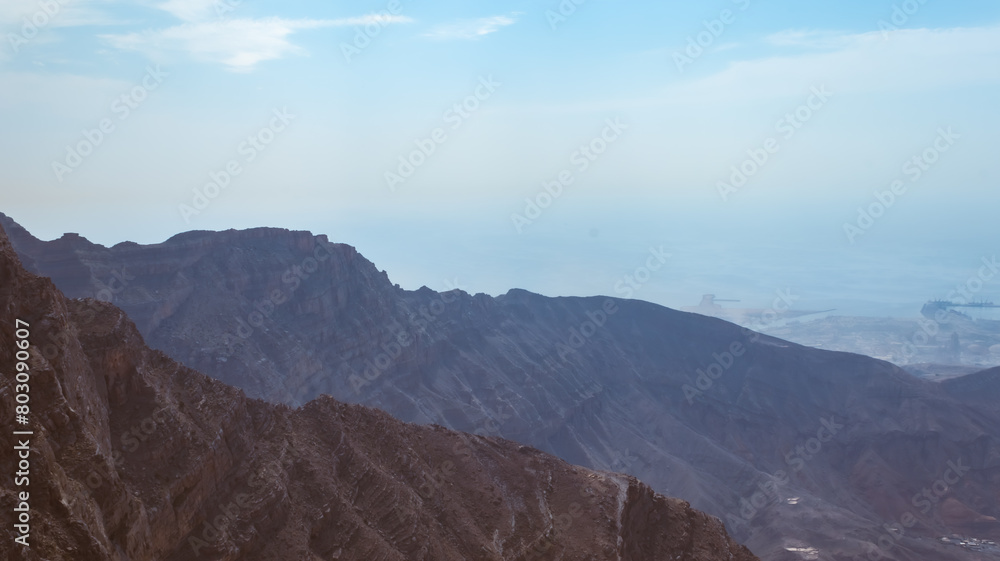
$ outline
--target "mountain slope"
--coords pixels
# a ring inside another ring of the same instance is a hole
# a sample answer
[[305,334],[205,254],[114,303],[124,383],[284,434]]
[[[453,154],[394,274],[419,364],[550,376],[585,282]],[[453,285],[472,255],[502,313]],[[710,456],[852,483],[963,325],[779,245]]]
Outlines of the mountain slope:
[[[0,507],[10,514],[23,498],[16,493],[29,492],[28,549],[14,542],[20,533],[12,523],[4,524],[0,558],[34,560],[311,560],[342,559],[427,560],[574,559],[621,560],[670,559],[751,561],[757,558],[729,539],[719,521],[691,509],[687,503],[658,495],[632,477],[577,468],[537,451],[508,441],[465,435],[440,428],[404,424],[381,412],[321,397],[296,410],[246,398],[241,391],[199,374],[146,347],[136,327],[113,305],[64,298],[49,281],[23,271],[4,233],[0,229],[0,364],[13,371],[16,358],[30,366],[31,409],[27,425],[14,425],[14,377],[0,377],[0,420],[30,431],[29,484],[6,478],[0,487]],[[0,433],[0,471],[10,475],[19,469],[15,447],[23,436]],[[29,346],[30,359],[16,356],[16,328],[26,329],[28,342],[58,338],[59,350],[48,359],[38,343]]]
[[950,379],[941,382],[942,387],[951,395],[968,402],[972,402],[985,407],[987,411],[1000,416],[1000,367],[997,367]]
[[43,243],[12,227],[12,242],[35,270],[52,278],[71,295],[110,298],[133,318],[151,345],[192,366],[267,400],[298,404],[323,393],[381,408],[402,419],[517,440],[590,468],[625,471],[726,521],[730,531],[766,559],[846,559],[870,553],[896,559],[978,559],[981,552],[942,543],[939,538],[953,534],[992,540],[1000,539],[1000,424],[993,412],[884,362],[857,355],[819,351],[749,332],[725,322],[637,301],[600,298],[548,298],[518,290],[499,296],[401,290],[352,248],[310,234],[276,229],[185,233],[158,245],[121,244],[105,249],[73,235]]

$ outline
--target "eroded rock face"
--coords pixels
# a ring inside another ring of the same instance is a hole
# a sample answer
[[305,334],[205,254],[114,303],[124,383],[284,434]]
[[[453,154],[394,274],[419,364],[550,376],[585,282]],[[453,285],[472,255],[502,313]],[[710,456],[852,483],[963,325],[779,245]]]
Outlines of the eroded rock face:
[[[50,281],[23,271],[4,233],[0,230],[0,363],[6,368],[14,362],[14,318],[29,323],[32,341],[56,334],[61,348],[48,359],[38,345],[31,346],[31,410],[30,549],[15,546],[12,526],[4,524],[0,558],[34,560],[321,560],[334,559],[464,560],[559,559],[637,560],[662,559],[753,561],[758,558],[728,538],[720,521],[691,509],[687,503],[659,495],[633,477],[575,467],[539,451],[504,440],[457,433],[440,427],[408,425],[382,412],[321,397],[296,410],[244,397],[243,392],[193,371],[146,347],[137,329],[121,310],[109,304],[65,299]],[[0,418],[9,425],[13,416],[13,379],[6,375],[0,379]],[[6,477],[0,485],[0,508],[10,514],[15,504],[13,481]],[[13,474],[16,460],[12,453],[0,454],[0,473]],[[8,430],[0,433],[0,448],[10,451],[15,444]]]
[[[76,296],[99,295],[123,307],[152,345],[187,364],[263,399],[297,405],[326,392],[338,399],[378,407],[401,419],[516,440],[590,468],[629,472],[664,494],[676,495],[726,521],[731,532],[765,559],[844,559],[867,556],[900,559],[972,560],[980,554],[939,541],[950,534],[996,540],[1000,534],[1000,418],[995,385],[983,387],[977,399],[916,378],[887,363],[856,355],[820,351],[748,332],[725,322],[637,301],[600,298],[546,298],[516,289],[501,297],[400,289],[353,249],[307,233],[273,229],[187,233],[152,247],[125,243],[107,249],[73,236],[43,243],[12,227],[14,244],[34,268]],[[959,462],[961,479],[920,498],[948,473],[950,463]],[[889,530],[906,517],[916,520],[901,531]]]

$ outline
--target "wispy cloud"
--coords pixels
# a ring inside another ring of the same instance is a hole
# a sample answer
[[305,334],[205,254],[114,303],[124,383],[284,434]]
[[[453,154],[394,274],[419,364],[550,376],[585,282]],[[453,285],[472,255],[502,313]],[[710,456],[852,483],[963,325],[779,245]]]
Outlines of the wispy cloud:
[[348,18],[342,18],[334,20],[323,20],[329,22],[335,26],[362,26],[374,23],[384,25],[399,23],[411,23],[415,20],[406,16],[394,15],[372,14]]
[[731,42],[727,43],[723,43],[713,47],[712,52],[720,52],[730,50],[735,48],[739,48],[743,45],[740,43]]
[[167,3],[170,11],[182,19],[198,18],[179,25],[160,30],[149,30],[124,34],[105,35],[100,36],[114,47],[125,50],[135,50],[157,58],[171,52],[184,53],[202,62],[223,64],[233,71],[250,71],[260,62],[279,59],[289,54],[299,53],[303,50],[289,41],[289,36],[301,30],[361,25],[376,23],[383,25],[411,22],[410,17],[373,14],[362,16],[327,20],[270,18],[254,19],[216,19],[203,22],[205,0],[172,0]]
[[869,34],[846,34],[834,31],[818,30],[785,30],[765,37],[765,42],[773,46],[806,48],[811,49],[839,49],[863,42],[871,38]]
[[[721,104],[762,102],[796,98],[813,86],[826,85],[838,94],[868,94],[886,92],[920,92],[1000,83],[1000,26],[927,29],[902,29],[884,34],[880,31],[850,34],[788,32],[765,37],[763,43],[793,47],[787,54],[733,60],[724,68],[708,75],[673,82],[659,89],[652,96],[615,98],[571,104],[543,105],[545,110],[573,112],[619,110],[623,107],[635,108],[693,106],[717,107]],[[664,51],[647,51],[655,55]]]
[[996,61],[1000,53],[1000,26],[993,27],[898,30],[885,35],[881,32],[843,34],[804,32],[787,32],[767,37],[768,43],[797,47],[792,54],[732,62],[724,71],[689,82],[676,84],[670,88],[672,95],[695,100],[716,100],[721,96],[728,98],[765,98],[796,94],[811,85],[826,84],[840,92],[911,91],[999,82],[1000,74]]
[[467,20],[463,20],[437,26],[423,36],[438,40],[467,40],[476,39],[495,32],[504,27],[516,23],[516,18],[511,16],[517,16],[521,13],[515,13],[510,16],[496,16]]
[[167,0],[167,1],[157,5],[158,8],[169,13],[182,20],[187,21],[204,21],[210,17],[218,15],[217,7],[225,0]]

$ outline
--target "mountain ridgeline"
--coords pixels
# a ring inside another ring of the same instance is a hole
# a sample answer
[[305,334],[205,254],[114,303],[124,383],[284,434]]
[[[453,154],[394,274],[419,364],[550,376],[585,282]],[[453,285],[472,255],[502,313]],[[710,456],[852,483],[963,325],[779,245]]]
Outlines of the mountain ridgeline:
[[[723,520],[731,533],[767,560],[818,559],[977,560],[986,558],[978,542],[942,541],[949,536],[1000,541],[1000,388],[991,377],[971,390],[957,380],[944,385],[918,379],[890,364],[859,355],[815,350],[755,333],[725,322],[640,301],[609,298],[550,298],[515,289],[501,296],[401,289],[353,248],[309,233],[274,229],[184,233],[155,246],[122,243],[108,249],[72,234],[44,243],[4,216],[1,222],[27,269],[48,277],[71,298],[92,298],[75,305],[99,309],[98,300],[110,301],[124,310],[150,345],[182,363],[268,402],[298,407],[323,395],[380,409],[404,421],[438,425],[488,438],[501,436],[561,457],[571,464],[632,474],[665,495],[676,496]],[[58,355],[60,341],[40,341],[43,350]]]
[[[15,400],[0,399],[0,418],[32,433],[25,447],[8,430],[0,434],[0,470],[7,474],[24,471],[26,482],[0,484],[0,508],[19,515],[21,524],[4,524],[0,558],[31,561],[354,560],[541,560],[546,559],[756,561],[750,551],[729,539],[720,520],[693,510],[687,503],[659,495],[633,477],[575,467],[535,449],[504,440],[458,433],[444,428],[406,424],[376,410],[320,397],[296,409],[248,398],[240,391],[186,367],[147,347],[132,321],[111,303],[66,299],[49,280],[26,272],[0,228],[0,365],[28,364],[31,405],[26,426],[15,425]],[[0,395],[14,395],[13,376],[0,378]],[[49,338],[58,340],[58,352],[44,350]],[[9,343],[17,339],[32,342],[27,348]],[[13,453],[17,446],[31,451],[26,457]]]

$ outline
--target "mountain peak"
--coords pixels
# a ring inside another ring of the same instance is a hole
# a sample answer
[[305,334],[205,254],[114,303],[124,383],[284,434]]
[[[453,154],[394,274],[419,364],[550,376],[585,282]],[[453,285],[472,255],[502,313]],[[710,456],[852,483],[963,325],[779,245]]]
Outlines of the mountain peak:
[[[516,443],[403,423],[382,412],[320,396],[298,410],[248,399],[242,392],[187,368],[146,347],[133,324],[115,306],[90,300],[67,301],[50,282],[23,271],[4,230],[0,225],[0,309],[27,324],[31,339],[30,486],[16,501],[30,501],[30,548],[16,551],[10,527],[0,545],[0,558],[114,561],[178,561],[195,559],[300,561],[304,559],[429,559],[451,561],[557,557],[600,561],[685,558],[701,561],[754,561],[758,558],[729,538],[720,522],[678,501],[664,498],[631,478],[591,472],[542,453],[523,454]],[[17,490],[10,479],[0,487],[0,503],[13,510]],[[0,377],[0,395],[14,395],[14,377]],[[0,418],[13,419],[13,399],[0,401]],[[0,344],[0,360],[11,365],[14,347]],[[10,432],[0,433],[0,446],[10,451],[16,445]],[[0,467],[13,474],[15,455],[0,457]],[[14,324],[0,325],[3,341],[14,340]],[[58,343],[49,354],[43,347],[52,336]]]

